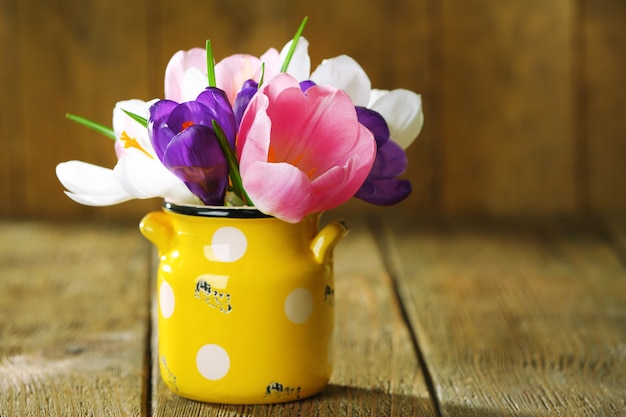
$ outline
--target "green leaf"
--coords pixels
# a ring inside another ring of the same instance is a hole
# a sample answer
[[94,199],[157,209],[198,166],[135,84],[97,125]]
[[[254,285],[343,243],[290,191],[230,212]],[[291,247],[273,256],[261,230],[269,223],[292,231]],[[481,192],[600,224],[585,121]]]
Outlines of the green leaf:
[[240,198],[244,203],[250,206],[254,205],[244,189],[239,169],[239,165],[235,154],[229,144],[224,132],[215,119],[212,122],[220,147],[226,158],[229,168],[232,185],[232,189],[236,196]]
[[107,127],[100,124],[92,121],[83,117],[71,114],[66,114],[66,118],[104,135],[108,137],[113,140],[117,139],[116,138],[115,134],[112,128]]
[[261,72],[259,82],[257,86],[257,89],[260,90],[264,80],[265,64],[265,62],[262,62],[261,67]]
[[216,87],[215,68],[215,62],[212,49],[211,43],[209,39],[207,39],[206,42],[207,67],[208,87]]
[[301,36],[305,26],[308,19],[308,16],[303,19],[294,37],[288,53],[280,72],[283,73],[287,71],[289,65],[295,51],[298,41]]
[[122,109],[123,112],[133,119],[139,123],[144,127],[147,128],[148,122],[145,118],[129,111]]

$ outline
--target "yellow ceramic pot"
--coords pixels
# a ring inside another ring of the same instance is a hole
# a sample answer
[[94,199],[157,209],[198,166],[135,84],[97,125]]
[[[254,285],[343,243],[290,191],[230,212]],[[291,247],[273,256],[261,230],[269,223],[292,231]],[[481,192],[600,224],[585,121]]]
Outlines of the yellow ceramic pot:
[[159,363],[162,379],[172,391],[183,397],[206,402],[241,404],[274,403],[300,399],[319,393],[328,383],[332,367],[331,348],[334,317],[333,248],[348,230],[342,222],[334,221],[318,232],[319,215],[312,215],[297,224],[287,223],[253,209],[177,205],[165,203],[162,211],[149,213],[140,224],[141,233],[157,246],[160,259],[157,277]]

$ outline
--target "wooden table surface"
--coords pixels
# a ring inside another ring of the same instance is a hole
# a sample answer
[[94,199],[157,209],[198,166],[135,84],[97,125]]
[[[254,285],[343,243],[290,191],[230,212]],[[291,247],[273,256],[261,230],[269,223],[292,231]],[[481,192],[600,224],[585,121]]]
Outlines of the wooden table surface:
[[299,402],[267,406],[229,406],[199,403],[177,397],[164,386],[155,367],[151,298],[154,275],[154,250],[132,224],[60,224],[32,221],[2,221],[0,229],[0,416],[502,416],[626,416],[626,218],[586,220],[478,221],[431,221],[388,217],[348,218],[352,231],[335,250],[336,309],[335,370],[329,386],[322,394]]

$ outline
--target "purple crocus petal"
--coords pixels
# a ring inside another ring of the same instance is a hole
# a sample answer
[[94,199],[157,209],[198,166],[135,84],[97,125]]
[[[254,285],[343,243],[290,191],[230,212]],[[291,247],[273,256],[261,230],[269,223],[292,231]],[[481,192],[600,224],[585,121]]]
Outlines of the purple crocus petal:
[[163,161],[163,155],[167,146],[175,134],[172,130],[167,127],[168,119],[170,114],[179,104],[176,102],[169,100],[159,100],[149,108],[149,117],[148,130],[151,141],[156,154],[159,160]]
[[316,85],[312,80],[304,80],[299,83],[301,91],[304,92],[310,88]]
[[368,179],[354,196],[360,199],[373,204],[386,206],[395,204],[401,201],[409,195],[412,191],[412,186],[408,180],[393,178],[389,178],[385,179]]
[[200,103],[206,106],[211,119],[201,123],[207,126],[212,126],[212,120],[215,120],[224,132],[232,148],[234,149],[237,130],[237,126],[233,109],[226,94],[223,90],[213,87],[209,87],[199,94],[195,102]]
[[381,145],[377,146],[377,153],[375,161],[371,171],[369,177],[374,178],[389,178],[396,177],[403,174],[406,170],[408,163],[408,159],[403,149],[397,144],[390,139]]
[[213,129],[203,125],[192,125],[175,136],[171,141],[164,154],[163,164],[186,184],[190,191],[197,196],[207,205],[222,205],[228,181],[228,166]]
[[357,117],[359,122],[370,130],[374,134],[378,148],[391,139],[390,138],[390,131],[384,118],[379,113],[361,106],[356,106]]
[[167,120],[167,128],[171,130],[176,134],[181,132],[193,125],[203,125],[208,127],[212,127],[213,112],[202,103],[195,101],[190,101],[179,104],[171,111]]
[[412,192],[410,181],[396,178],[405,172],[408,162],[405,152],[401,147],[390,139],[389,129],[384,119],[379,113],[363,107],[356,106],[358,120],[374,134],[377,146],[376,158],[372,168],[367,178],[355,196],[370,203],[380,205],[390,205],[395,204],[407,197]]
[[244,113],[249,103],[253,96],[257,93],[258,89],[258,83],[253,80],[247,80],[243,85],[242,89],[240,90],[235,99],[233,107],[234,115],[235,113],[236,126],[239,126]]

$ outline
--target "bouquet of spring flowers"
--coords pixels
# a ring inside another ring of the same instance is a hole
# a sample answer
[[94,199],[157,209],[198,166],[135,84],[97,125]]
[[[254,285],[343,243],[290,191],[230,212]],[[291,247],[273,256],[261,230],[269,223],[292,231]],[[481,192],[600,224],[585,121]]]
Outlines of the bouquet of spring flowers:
[[165,73],[165,99],[145,102],[136,99],[117,102],[113,111],[112,129],[77,116],[68,115],[71,119],[99,131],[113,139],[118,162],[112,170],[80,161],[70,161],[57,164],[56,173],[68,196],[78,203],[95,206],[111,205],[137,198],[161,197],[172,203],[226,206],[249,206],[288,222],[297,222],[307,215],[332,209],[355,197],[377,205],[392,205],[406,198],[412,192],[409,180],[399,178],[408,166],[405,150],[420,132],[423,121],[421,96],[404,89],[385,91],[372,89],[367,75],[355,60],[346,55],[324,60],[311,74],[307,40],[301,35],[307,19],[280,52],[272,48],[259,58],[238,53],[215,63],[210,42],[205,47],[176,52],[168,63]]

